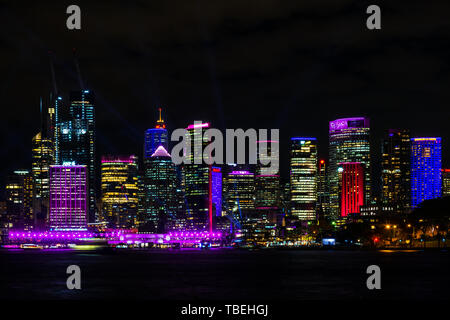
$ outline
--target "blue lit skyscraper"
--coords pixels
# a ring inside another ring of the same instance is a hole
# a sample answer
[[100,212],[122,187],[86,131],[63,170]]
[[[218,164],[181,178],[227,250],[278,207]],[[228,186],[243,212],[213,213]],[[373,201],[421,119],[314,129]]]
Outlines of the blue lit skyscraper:
[[144,158],[151,158],[152,156],[159,146],[163,146],[164,150],[168,150],[168,133],[164,121],[161,116],[161,110],[163,109],[159,108],[159,118],[155,127],[150,129],[146,130],[145,135]]
[[411,205],[412,209],[416,208],[422,201],[429,199],[437,198],[441,196],[442,190],[441,171],[442,167],[441,144],[441,138],[437,137],[429,137],[425,138],[411,138]]
[[220,167],[212,167],[211,170],[211,177],[212,201],[213,211],[215,216],[222,216],[222,171]]

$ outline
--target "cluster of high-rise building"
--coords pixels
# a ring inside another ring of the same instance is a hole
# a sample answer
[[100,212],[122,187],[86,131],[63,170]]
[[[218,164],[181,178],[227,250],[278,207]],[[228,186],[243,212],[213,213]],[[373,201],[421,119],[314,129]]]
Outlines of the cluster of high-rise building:
[[[450,169],[442,169],[441,137],[411,137],[408,129],[388,129],[381,143],[381,177],[375,177],[372,172],[373,162],[369,119],[364,117],[338,119],[329,122],[328,159],[319,158],[319,140],[314,137],[291,137],[290,142],[289,177],[284,184],[278,171],[267,175],[262,164],[252,165],[208,165],[208,161],[196,162],[196,147],[187,153],[191,160],[190,164],[174,165],[169,150],[169,134],[160,109],[156,125],[145,132],[143,158],[141,163],[136,155],[104,155],[96,162],[95,108],[93,93],[83,88],[65,97],[54,91],[46,103],[41,102],[41,129],[32,139],[32,159],[31,170],[15,170],[8,179],[6,186],[6,201],[0,205],[2,228],[9,228],[83,231],[90,227],[117,229],[135,229],[151,233],[161,233],[181,230],[212,231],[219,230],[256,240],[277,236],[283,228],[297,228],[323,217],[331,221],[339,222],[350,216],[365,214],[371,210],[360,210],[366,207],[378,207],[394,214],[405,214],[416,208],[424,200],[450,195]],[[211,124],[197,122],[186,127],[189,140],[206,146],[209,141],[204,132]],[[280,141],[256,141],[258,156],[263,157],[279,150],[270,150],[270,146]],[[372,186],[378,180],[381,187],[378,195],[374,195]]]

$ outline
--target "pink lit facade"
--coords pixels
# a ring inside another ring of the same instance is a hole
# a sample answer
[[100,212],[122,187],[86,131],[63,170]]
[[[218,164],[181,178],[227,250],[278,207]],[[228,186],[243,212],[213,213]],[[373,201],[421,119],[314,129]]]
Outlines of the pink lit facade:
[[87,226],[87,183],[86,166],[50,166],[50,230],[86,230]]

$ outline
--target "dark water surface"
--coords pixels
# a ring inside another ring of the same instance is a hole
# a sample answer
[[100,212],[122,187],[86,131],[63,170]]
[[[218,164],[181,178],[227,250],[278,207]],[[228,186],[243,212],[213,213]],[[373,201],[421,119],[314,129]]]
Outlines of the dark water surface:
[[[297,250],[287,251],[266,250],[248,251],[222,249],[207,251],[127,251],[114,253],[74,251],[0,251],[0,299],[123,299],[180,300],[247,300],[260,301],[338,299],[450,299],[449,276],[449,253],[445,251],[424,251],[410,252]],[[68,290],[66,286],[66,268],[73,264],[80,266],[82,274],[82,290]],[[369,291],[366,286],[366,267],[373,264],[380,265],[382,289]]]

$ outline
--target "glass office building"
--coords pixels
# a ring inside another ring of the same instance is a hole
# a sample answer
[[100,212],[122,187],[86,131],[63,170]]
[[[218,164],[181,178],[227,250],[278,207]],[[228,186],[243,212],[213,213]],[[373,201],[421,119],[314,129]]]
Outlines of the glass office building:
[[442,195],[442,160],[441,137],[423,137],[421,138],[411,138],[411,207],[412,209],[416,208],[419,204],[425,200],[437,198]]
[[[188,225],[188,229],[213,231],[213,219],[211,173],[212,166],[205,164],[204,158],[202,161],[203,150],[208,143],[208,138],[204,135],[204,131],[210,127],[209,123],[196,122],[196,123],[188,126],[186,139],[190,139],[190,153],[187,149],[184,152],[186,159],[191,163],[187,164],[182,164],[182,185],[185,196],[185,202]],[[195,146],[202,146],[202,148],[195,148]],[[201,161],[195,161],[196,158]]]
[[121,157],[103,156],[101,162],[101,180],[102,202],[102,219],[106,221],[111,228],[130,228],[137,227],[137,218],[139,197],[138,174],[138,165],[136,156],[132,155],[128,157]]
[[408,130],[389,129],[386,133],[382,143],[382,160],[381,164],[382,168],[382,202],[384,206],[393,206],[397,213],[407,212],[410,204],[410,167],[411,151],[410,134]]
[[7,215],[6,219],[7,224],[15,228],[22,228],[25,230],[31,230],[34,226],[34,221],[32,204],[33,198],[33,180],[30,171],[25,169],[14,171],[12,175],[8,176],[6,186],[6,207]]
[[296,137],[291,138],[290,155],[290,194],[291,214],[294,220],[303,221],[310,221],[316,219],[317,187],[317,164],[318,159],[317,150],[317,142],[316,138],[304,137]]
[[57,230],[78,231],[87,229],[87,217],[88,209],[87,204],[88,200],[87,185],[87,166],[83,165],[64,166],[54,165],[50,167],[50,230]]
[[96,170],[95,161],[95,112],[93,98],[93,94],[88,90],[74,91],[70,93],[70,102],[69,107],[62,105],[62,99],[57,106],[56,111],[55,147],[56,155],[55,157],[57,165],[87,165],[88,202],[88,222],[95,222],[98,220],[96,206],[96,199],[95,174]]
[[364,173],[365,203],[368,204],[371,200],[371,170],[370,147],[370,132],[369,119],[364,117],[356,117],[352,118],[344,118],[335,120],[329,122],[329,169],[328,173],[330,198],[330,214],[332,218],[336,219],[340,216],[339,207],[340,198],[339,197],[340,186],[338,170],[341,163],[352,162],[358,162],[362,164],[364,168]]
[[163,146],[159,146],[155,151],[150,158],[144,159],[144,196],[144,213],[140,220],[143,229],[147,231],[162,233],[168,230],[175,230],[182,225],[184,225],[183,217],[179,215],[178,209],[177,184],[177,178],[175,165],[173,163],[170,155]]
[[258,160],[258,165],[256,166],[255,185],[255,205],[258,210],[275,210],[279,208],[280,190],[280,177],[279,170],[271,174],[266,174],[263,171],[264,167],[269,167],[269,165],[265,165],[261,163],[267,163],[270,158],[274,158],[279,159],[279,146],[273,150],[271,149],[272,144],[279,144],[279,141],[275,141],[257,141]]

